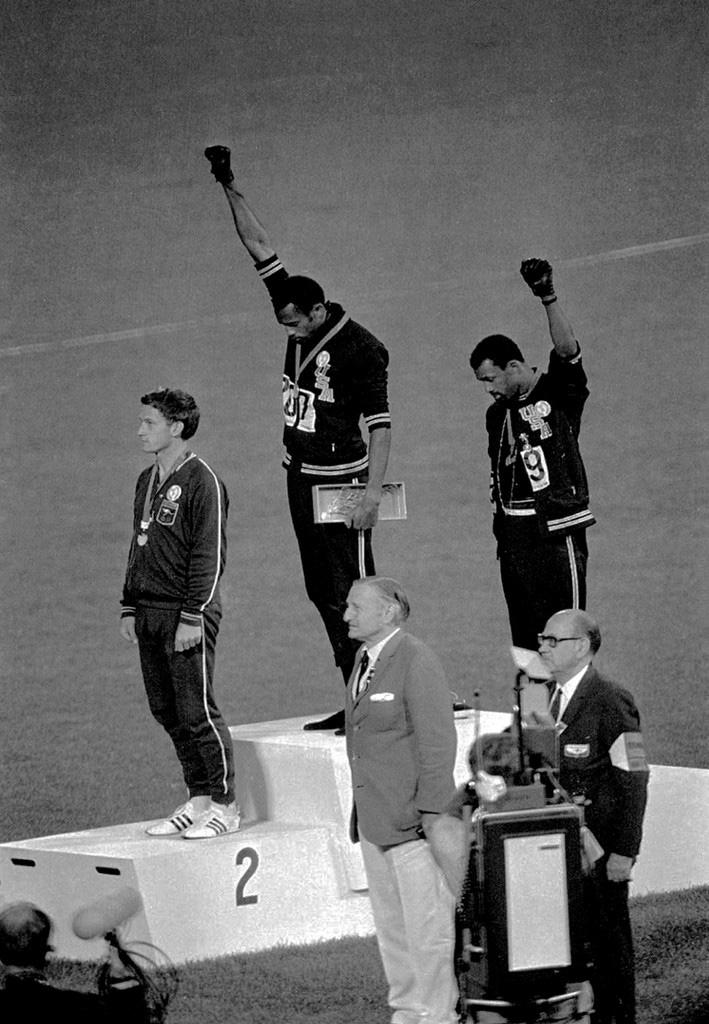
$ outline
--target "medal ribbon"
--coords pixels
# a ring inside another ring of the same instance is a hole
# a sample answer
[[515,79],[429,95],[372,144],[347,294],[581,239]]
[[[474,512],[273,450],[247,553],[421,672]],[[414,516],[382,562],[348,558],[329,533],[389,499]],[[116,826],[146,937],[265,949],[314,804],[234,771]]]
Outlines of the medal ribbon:
[[143,509],[140,526],[141,534],[146,534],[151,520],[151,509],[153,497],[153,490],[158,470],[158,465],[156,460],[152,468],[144,501]]
[[[145,497],[140,525],[140,532],[138,536],[138,543],[142,546],[147,542],[147,532],[152,520],[152,505],[154,501],[153,489],[158,471],[158,464],[156,460],[152,468]],[[174,465],[170,469],[161,485],[182,465],[194,454],[188,450],[180,460]]]
[[301,373],[316,356],[324,346],[349,320],[349,315],[345,314],[334,326],[318,343],[312,350],[301,364],[301,347],[300,342],[296,343],[294,378],[294,382],[297,390],[298,381]]

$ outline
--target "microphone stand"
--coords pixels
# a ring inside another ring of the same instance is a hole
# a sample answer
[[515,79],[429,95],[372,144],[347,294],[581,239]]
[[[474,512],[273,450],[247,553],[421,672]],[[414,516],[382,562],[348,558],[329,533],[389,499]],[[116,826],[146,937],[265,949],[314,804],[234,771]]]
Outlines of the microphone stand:
[[522,727],[521,694],[522,690],[522,679],[525,674],[523,670],[519,669],[516,674],[514,687],[515,701],[513,712],[517,733],[520,782],[523,777],[525,772],[525,751]]

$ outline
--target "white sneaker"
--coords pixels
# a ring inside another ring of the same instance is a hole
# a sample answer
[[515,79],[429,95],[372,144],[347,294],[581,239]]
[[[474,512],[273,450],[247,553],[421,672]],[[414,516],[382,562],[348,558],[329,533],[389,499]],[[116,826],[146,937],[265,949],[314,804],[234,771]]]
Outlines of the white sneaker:
[[183,833],[183,839],[207,839],[238,831],[240,826],[240,810],[237,804],[223,805],[212,802],[208,810],[203,813],[194,824],[187,828]]
[[146,829],[147,834],[153,836],[164,836],[180,834],[194,824],[211,806],[211,799],[207,796],[197,796],[190,799],[178,807],[170,817],[157,822]]

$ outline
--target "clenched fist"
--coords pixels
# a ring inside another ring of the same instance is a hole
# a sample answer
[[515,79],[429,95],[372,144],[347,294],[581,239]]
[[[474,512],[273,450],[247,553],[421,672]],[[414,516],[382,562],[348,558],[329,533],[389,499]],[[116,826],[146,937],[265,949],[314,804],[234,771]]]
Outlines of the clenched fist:
[[552,268],[548,260],[532,258],[523,261],[520,268],[520,272],[524,280],[535,296],[543,300],[555,297],[552,275]]

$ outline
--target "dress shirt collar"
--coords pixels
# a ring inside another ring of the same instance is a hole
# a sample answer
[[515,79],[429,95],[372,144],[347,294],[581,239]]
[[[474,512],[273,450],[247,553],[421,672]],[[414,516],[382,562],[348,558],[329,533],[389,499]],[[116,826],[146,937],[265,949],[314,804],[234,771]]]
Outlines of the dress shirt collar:
[[388,634],[385,638],[374,645],[370,648],[366,648],[369,659],[369,669],[370,671],[378,658],[383,648],[386,644],[396,633],[400,631],[400,627],[396,627],[392,632]]
[[590,664],[590,662],[585,665],[573,676],[562,685],[557,682],[557,686],[561,693],[559,716],[561,717],[577,689]]

